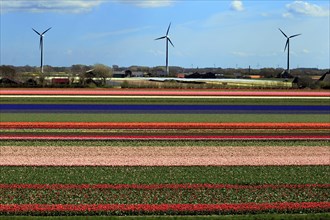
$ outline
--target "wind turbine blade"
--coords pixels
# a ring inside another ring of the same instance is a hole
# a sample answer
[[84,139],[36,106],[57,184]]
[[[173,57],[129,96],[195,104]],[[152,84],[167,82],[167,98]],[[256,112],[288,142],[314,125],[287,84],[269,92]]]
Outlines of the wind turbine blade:
[[44,34],[52,28],[51,26],[50,28],[49,28],[42,33],[42,36]]
[[286,38],[288,38],[286,34],[279,28],[279,29]]
[[167,39],[174,48],[174,46],[172,42],[171,42],[170,38],[167,38]]
[[289,43],[289,37],[286,42],[286,44],[284,50],[285,51]]
[[164,37],[157,38],[154,40],[158,40],[166,38],[166,36],[162,36]]
[[170,23],[167,30],[166,35],[167,36],[169,32],[171,25],[171,23]]
[[39,32],[32,28],[33,31],[39,35],[41,35]]
[[293,35],[288,38],[292,38],[300,35],[302,34],[295,34],[297,35]]

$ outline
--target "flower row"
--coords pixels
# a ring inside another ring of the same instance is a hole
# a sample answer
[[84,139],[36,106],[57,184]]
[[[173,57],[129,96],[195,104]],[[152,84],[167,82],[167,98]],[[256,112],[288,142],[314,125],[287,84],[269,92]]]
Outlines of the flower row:
[[330,188],[330,184],[272,184],[250,185],[226,184],[210,184],[204,183],[198,184],[192,184],[187,184],[0,184],[0,189],[144,189],[148,190],[157,189],[268,189],[266,188],[275,189],[283,188],[290,189],[316,188]]
[[20,134],[5,134],[0,136],[0,140],[330,140],[330,135],[313,135],[315,134],[307,135],[294,135],[296,134],[288,135],[42,135]]
[[185,90],[181,91],[173,90],[161,90],[157,89],[137,90],[117,90],[105,89],[101,90],[79,89],[1,89],[0,92],[1,95],[102,95],[106,96],[112,95],[116,95],[149,96],[281,96],[286,97],[286,96],[309,97],[329,97],[330,93],[321,91],[238,91],[240,90],[232,91],[198,90]]
[[141,122],[99,122],[0,122],[0,129],[330,129],[330,123],[187,123],[173,122],[175,123],[159,122],[160,123],[148,122],[145,123]]
[[91,213],[100,212],[105,212],[114,214],[129,213],[136,213],[140,214],[144,213],[148,214],[163,213],[217,213],[233,213],[256,212],[270,211],[289,212],[308,210],[322,211],[326,212],[330,210],[330,202],[303,202],[299,203],[293,202],[280,202],[276,203],[251,203],[229,204],[81,204],[77,205],[61,204],[20,204],[22,205],[12,204],[8,205],[0,204],[0,213],[18,213],[41,212],[72,212],[76,213],[87,212]]

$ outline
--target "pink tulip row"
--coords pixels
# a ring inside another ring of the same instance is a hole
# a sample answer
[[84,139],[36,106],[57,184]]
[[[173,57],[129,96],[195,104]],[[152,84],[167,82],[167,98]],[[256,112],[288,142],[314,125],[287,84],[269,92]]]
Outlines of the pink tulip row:
[[123,96],[127,95],[132,96],[132,95],[141,96],[281,96],[285,97],[289,96],[308,97],[330,97],[330,92],[326,91],[325,92],[321,91],[250,91],[238,90],[234,91],[230,90],[205,90],[184,90],[180,91],[176,90],[160,90],[150,89],[146,90],[140,89],[125,90],[105,89],[101,90],[79,89],[1,89],[0,94],[3,95],[105,95],[114,95]]

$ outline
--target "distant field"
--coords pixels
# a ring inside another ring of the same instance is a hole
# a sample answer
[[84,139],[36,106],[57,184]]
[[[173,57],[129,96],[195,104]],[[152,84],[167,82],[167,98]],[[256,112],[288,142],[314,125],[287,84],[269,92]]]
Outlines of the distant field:
[[119,114],[108,114],[100,113],[96,114],[88,113],[84,114],[74,113],[41,113],[37,114],[33,113],[1,113],[0,121],[4,122],[8,121],[19,122],[29,122],[27,121],[36,122],[330,122],[330,118],[323,114],[252,114],[169,114]]
[[137,97],[132,97],[126,98],[120,97],[93,97],[91,96],[82,98],[73,96],[71,97],[35,97],[31,96],[25,97],[7,97],[3,96],[5,97],[1,97],[1,104],[8,104],[12,103],[17,104],[63,104],[67,103],[72,104],[136,104],[140,105],[147,104],[162,104],[166,105],[175,104],[184,104],[205,105],[205,104],[212,105],[210,104],[219,105],[326,105],[330,102],[330,98],[302,98],[304,97],[296,98],[290,98],[286,97],[278,98],[266,97],[260,98],[248,97],[216,97],[198,98],[194,97],[190,98],[167,98]]

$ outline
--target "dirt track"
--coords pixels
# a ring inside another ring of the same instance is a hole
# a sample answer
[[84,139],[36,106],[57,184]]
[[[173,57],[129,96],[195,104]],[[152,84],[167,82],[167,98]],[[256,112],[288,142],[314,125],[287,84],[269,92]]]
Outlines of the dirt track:
[[330,165],[330,147],[78,147],[20,147],[0,146],[0,165],[25,166],[191,166],[196,165],[205,166],[209,165],[218,166],[245,165]]

